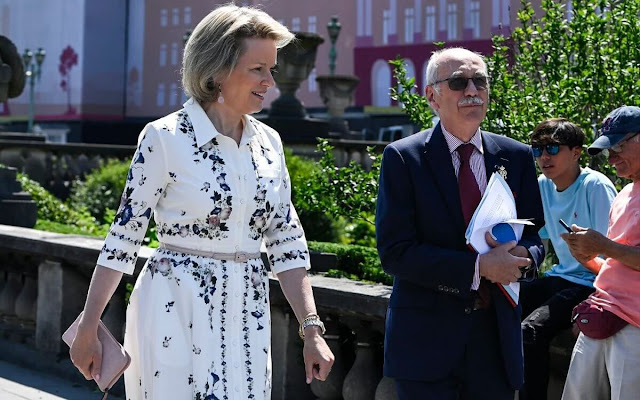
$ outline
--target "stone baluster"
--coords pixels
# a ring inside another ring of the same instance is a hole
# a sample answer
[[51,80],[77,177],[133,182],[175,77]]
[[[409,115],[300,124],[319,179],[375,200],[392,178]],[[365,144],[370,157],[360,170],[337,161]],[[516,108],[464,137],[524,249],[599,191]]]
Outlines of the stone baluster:
[[397,400],[398,398],[394,379],[389,377],[383,377],[380,381],[377,387],[375,394],[375,400]]
[[355,333],[356,337],[356,353],[353,365],[347,374],[344,381],[342,393],[344,400],[369,400],[374,399],[377,386],[381,378],[382,372],[381,366],[379,362],[378,335],[372,328],[372,323],[368,321],[358,320],[354,320],[349,316],[349,325]]
[[36,319],[36,326],[35,345],[38,350],[53,352],[57,353],[66,348],[62,346],[61,336],[76,318],[83,308],[90,278],[81,275],[74,269],[59,262],[46,260],[38,265],[38,295]]
[[[0,294],[1,294],[3,290],[7,279],[6,276],[6,271],[3,269],[1,269],[5,266],[1,265],[0,266]],[[1,260],[0,262],[2,262]]]
[[105,311],[102,317],[102,321],[107,328],[118,341],[122,343],[124,338],[124,331],[126,315],[126,306],[124,296],[125,295],[123,290],[117,290],[111,298]]
[[7,271],[7,280],[2,292],[0,295],[0,313],[2,313],[5,321],[15,319],[15,306],[16,300],[23,288],[22,275],[18,272],[13,270]]
[[334,355],[335,360],[328,378],[324,381],[313,380],[311,384],[311,389],[314,395],[320,400],[342,400],[342,391],[347,369],[345,363],[345,357],[342,351],[342,341],[344,334],[343,330],[336,317],[332,315],[327,315],[322,318],[326,328],[326,332],[324,338]]
[[21,320],[21,324],[24,326],[34,327],[36,318],[37,290],[37,272],[33,265],[24,265],[24,275],[23,273],[24,284],[21,291],[16,298],[15,307],[15,315]]

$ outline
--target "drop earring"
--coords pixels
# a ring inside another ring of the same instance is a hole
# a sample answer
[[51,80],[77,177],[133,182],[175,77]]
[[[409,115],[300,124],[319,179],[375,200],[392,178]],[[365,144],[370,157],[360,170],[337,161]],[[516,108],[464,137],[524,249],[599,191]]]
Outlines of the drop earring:
[[224,103],[224,97],[222,95],[221,85],[219,83],[218,88],[219,94],[217,100],[217,102],[221,104]]

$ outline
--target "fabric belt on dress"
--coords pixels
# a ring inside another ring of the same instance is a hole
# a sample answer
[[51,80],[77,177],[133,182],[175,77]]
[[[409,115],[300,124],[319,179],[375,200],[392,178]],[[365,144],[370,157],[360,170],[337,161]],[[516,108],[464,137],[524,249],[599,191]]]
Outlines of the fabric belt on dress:
[[159,248],[171,251],[182,253],[188,253],[193,255],[211,258],[219,260],[223,260],[239,262],[245,262],[251,259],[257,259],[261,258],[261,253],[259,252],[252,253],[244,252],[227,253],[198,250],[190,249],[182,247],[164,243],[160,243]]

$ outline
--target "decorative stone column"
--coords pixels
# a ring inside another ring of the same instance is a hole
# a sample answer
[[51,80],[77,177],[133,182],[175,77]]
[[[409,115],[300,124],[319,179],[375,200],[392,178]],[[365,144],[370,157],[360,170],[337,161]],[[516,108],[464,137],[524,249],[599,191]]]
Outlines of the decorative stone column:
[[356,357],[352,367],[347,374],[345,378],[342,393],[344,400],[368,400],[375,399],[375,392],[381,378],[382,374],[377,346],[378,342],[376,332],[372,329],[372,324],[368,321],[356,320],[358,321],[352,321],[349,325],[355,333],[357,338],[356,351]]
[[323,38],[315,33],[297,32],[295,35],[297,39],[278,51],[278,72],[273,76],[281,95],[271,103],[271,107],[269,111],[269,117],[278,117],[305,118],[307,115],[303,105],[294,95],[302,82],[307,79],[311,71],[315,66],[315,62],[317,51],[317,47],[324,42]]
[[335,360],[330,373],[328,377],[325,381],[313,380],[311,384],[311,389],[314,395],[320,400],[342,400],[342,389],[346,373],[345,362],[341,347],[342,334],[340,325],[336,317],[332,315],[328,315],[323,318],[326,330],[324,338],[329,347],[334,355]]
[[347,124],[343,117],[345,109],[352,104],[355,89],[359,83],[359,78],[347,75],[322,75],[315,78],[319,85],[319,90],[320,96],[328,110],[329,116],[330,131],[339,133],[345,135],[349,133],[349,129]]

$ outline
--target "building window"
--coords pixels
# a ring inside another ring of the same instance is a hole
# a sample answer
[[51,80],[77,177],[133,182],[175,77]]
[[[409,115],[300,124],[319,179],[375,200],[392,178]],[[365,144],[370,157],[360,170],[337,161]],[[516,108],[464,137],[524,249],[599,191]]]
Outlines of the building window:
[[170,88],[169,99],[169,105],[171,106],[175,106],[177,105],[178,93],[178,87],[176,83],[172,83]]
[[171,65],[177,65],[178,61],[178,44],[176,43],[172,43],[171,50]]
[[164,66],[166,65],[167,59],[167,46],[166,44],[162,44],[160,45],[159,58],[159,66],[163,67]]
[[191,25],[192,21],[191,11],[192,11],[191,7],[185,7],[184,12],[183,18],[184,22],[184,25],[188,25],[187,26]]
[[178,8],[173,8],[172,13],[172,24],[175,26],[179,25],[180,17]]
[[405,26],[404,33],[405,38],[404,38],[406,43],[413,43],[415,22],[414,21],[414,8],[406,8],[405,11]]
[[160,12],[160,24],[162,27],[166,27],[168,23],[168,10],[166,9],[161,9]]
[[317,90],[317,80],[316,82],[317,72],[315,67],[311,72],[308,79],[308,91],[311,92],[316,92]]
[[372,105],[377,106],[390,106],[391,102],[389,93],[389,89],[391,86],[391,71],[388,62],[385,60],[377,60],[373,65],[371,74],[372,78],[371,83]]
[[156,103],[158,107],[163,107],[165,103],[165,95],[166,97],[165,90],[165,84],[163,83],[159,83],[157,89],[157,94]]
[[480,37],[480,1],[471,1],[469,5],[469,26],[472,31],[472,37],[476,39]]
[[447,40],[453,40],[457,39],[457,4],[447,4]]
[[299,17],[295,17],[293,18],[292,19],[292,28],[291,30],[295,32],[299,32],[300,30],[300,19]]
[[424,25],[425,33],[425,41],[432,42],[436,40],[436,10],[435,6],[427,6],[425,9],[425,27]]
[[510,0],[492,0],[492,27],[500,27],[498,26],[506,27],[510,27],[510,14],[509,10],[510,6]]
[[382,41],[384,45],[388,45],[388,37],[390,33],[390,11],[388,10],[384,10],[383,12],[383,16],[382,37]]
[[307,31],[311,33],[317,33],[317,20],[316,16],[309,16],[308,19],[308,27]]

